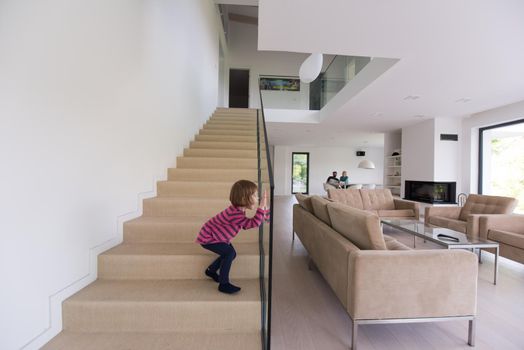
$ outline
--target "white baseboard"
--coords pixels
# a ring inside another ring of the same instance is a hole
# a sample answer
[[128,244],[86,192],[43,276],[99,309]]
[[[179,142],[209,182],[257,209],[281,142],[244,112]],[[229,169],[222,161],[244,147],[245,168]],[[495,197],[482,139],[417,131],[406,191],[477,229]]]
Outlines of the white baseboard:
[[20,350],[38,350],[55,336],[62,331],[62,302],[97,279],[97,259],[99,254],[123,242],[123,223],[134,218],[141,216],[143,212],[143,200],[157,195],[156,186],[157,182],[165,179],[154,179],[153,191],[142,192],[137,195],[137,210],[123,214],[117,217],[115,223],[116,226],[113,237],[95,246],[89,248],[89,271],[85,275],[65,286],[48,297],[49,313],[49,317],[48,326],[37,335],[20,347]]

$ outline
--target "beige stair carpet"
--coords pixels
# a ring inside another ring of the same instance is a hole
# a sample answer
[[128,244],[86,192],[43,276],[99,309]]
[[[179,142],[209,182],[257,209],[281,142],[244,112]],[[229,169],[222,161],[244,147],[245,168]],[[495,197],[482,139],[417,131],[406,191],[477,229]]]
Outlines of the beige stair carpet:
[[[234,296],[217,292],[217,284],[202,273],[216,256],[193,242],[204,221],[228,206],[229,191],[233,183],[241,178],[257,182],[257,147],[256,110],[219,108],[177,160],[177,168],[168,169],[168,179],[157,183],[157,197],[143,200],[143,216],[124,223],[124,242],[98,256],[98,277],[96,281],[63,302],[63,331],[42,349],[71,350],[136,350],[178,350],[233,349],[244,350],[261,349],[258,228],[241,232],[234,242],[237,252],[237,257],[231,269],[231,278],[243,289]],[[262,180],[268,183],[266,174]],[[267,168],[264,156],[263,167]]]

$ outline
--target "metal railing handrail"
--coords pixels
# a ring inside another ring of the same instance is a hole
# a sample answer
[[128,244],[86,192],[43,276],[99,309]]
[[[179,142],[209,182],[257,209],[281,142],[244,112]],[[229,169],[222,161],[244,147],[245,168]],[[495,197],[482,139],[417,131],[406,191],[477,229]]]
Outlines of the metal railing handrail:
[[[264,270],[263,264],[265,263],[263,256],[264,250],[263,227],[261,226],[259,233],[259,243],[261,252],[261,295],[263,307],[262,314],[262,346],[264,350],[270,350],[271,346],[271,317],[272,295],[272,270],[273,242],[273,227],[274,205],[274,186],[273,169],[271,161],[264,110],[261,90],[259,89],[260,100],[261,106],[259,114],[257,110],[257,143],[259,168],[259,190],[261,195],[262,180],[261,177],[261,158],[260,123],[259,116],[260,115],[264,133],[264,142],[266,154],[267,169],[269,178],[270,191],[269,196],[269,232],[268,261],[268,281],[267,304],[264,310],[265,299],[264,278],[263,272]],[[264,328],[267,322],[267,328]]]

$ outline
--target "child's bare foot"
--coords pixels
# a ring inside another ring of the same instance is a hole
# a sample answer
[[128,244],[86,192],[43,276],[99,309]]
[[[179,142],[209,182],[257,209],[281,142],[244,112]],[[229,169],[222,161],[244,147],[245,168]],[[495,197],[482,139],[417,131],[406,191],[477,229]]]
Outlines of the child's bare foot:
[[206,275],[211,278],[216,282],[218,283],[219,281],[219,275],[215,272],[211,271],[209,268],[205,270],[205,275]]
[[230,294],[232,294],[237,292],[241,290],[241,288],[234,285],[230,283],[226,283],[224,284],[219,284],[218,290],[223,293]]

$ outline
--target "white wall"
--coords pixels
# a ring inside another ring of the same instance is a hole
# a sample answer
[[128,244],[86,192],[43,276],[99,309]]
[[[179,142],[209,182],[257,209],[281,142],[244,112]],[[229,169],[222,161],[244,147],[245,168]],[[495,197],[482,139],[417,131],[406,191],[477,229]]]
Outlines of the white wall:
[[[351,183],[368,183],[383,184],[383,148],[365,148],[366,157],[356,157],[357,148],[333,147],[317,147],[283,146],[275,145],[274,166],[275,195],[291,195],[291,170],[292,152],[309,152],[309,190],[310,194],[325,195],[323,184],[333,171],[337,171],[339,177],[344,169],[347,171]],[[361,169],[357,167],[359,162],[364,159],[369,159],[376,165],[376,169]]]
[[218,94],[218,38],[215,6],[207,0],[135,1],[120,0],[62,1],[54,0],[32,1],[5,0],[0,2],[0,160],[1,167],[0,242],[0,349],[37,349],[61,329],[61,301],[96,278],[96,254],[121,241],[121,221],[140,214],[140,198],[154,195],[155,180],[166,178],[166,169],[175,165],[175,160],[216,106]]
[[[462,122],[461,119],[455,118],[435,118],[435,128],[434,165],[434,181],[439,182],[452,181],[457,183],[457,188],[460,188],[461,176],[460,178],[461,166],[461,146],[462,142],[461,127]],[[440,134],[457,134],[460,139],[457,141],[450,141],[440,140]]]
[[462,184],[461,191],[469,193],[477,193],[478,189],[478,160],[479,128],[487,126],[494,125],[524,118],[524,100],[516,103],[472,115],[468,118],[463,119],[462,128],[463,147],[462,156]]
[[430,119],[402,129],[402,167],[401,171],[402,177],[402,187],[401,194],[404,194],[404,183],[406,180],[423,181],[434,181],[434,161],[433,157],[434,153],[434,120]]

